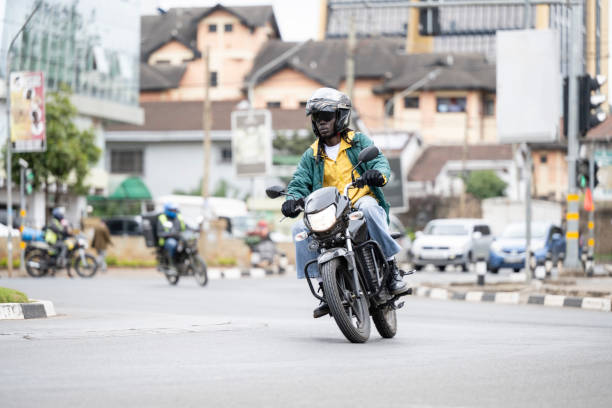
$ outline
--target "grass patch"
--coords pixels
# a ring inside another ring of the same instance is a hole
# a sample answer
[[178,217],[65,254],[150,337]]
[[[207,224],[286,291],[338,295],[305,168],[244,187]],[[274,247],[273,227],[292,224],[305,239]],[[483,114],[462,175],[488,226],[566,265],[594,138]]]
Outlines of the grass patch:
[[[0,268],[4,269],[8,268],[8,262],[7,258],[3,258],[1,259],[0,260]],[[15,259],[13,262],[13,268],[19,268],[20,266],[20,261],[19,259]]]
[[119,259],[114,256],[107,256],[106,261],[107,265],[111,267],[128,267],[132,268],[143,267],[156,267],[156,260],[133,260]]
[[0,287],[0,303],[28,303],[29,301],[28,296],[23,293],[19,291],[12,289]]
[[232,257],[217,257],[210,262],[210,266],[236,266],[238,262],[236,258]]

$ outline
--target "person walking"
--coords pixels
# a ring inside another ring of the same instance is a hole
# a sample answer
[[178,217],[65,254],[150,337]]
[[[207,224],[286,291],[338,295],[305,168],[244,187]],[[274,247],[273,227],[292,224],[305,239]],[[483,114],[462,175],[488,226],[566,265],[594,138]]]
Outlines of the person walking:
[[107,271],[106,257],[107,249],[109,245],[113,245],[112,242],[110,232],[106,224],[102,220],[98,220],[94,225],[94,233],[91,244],[92,248],[94,248],[98,254],[97,261],[101,268],[102,273]]

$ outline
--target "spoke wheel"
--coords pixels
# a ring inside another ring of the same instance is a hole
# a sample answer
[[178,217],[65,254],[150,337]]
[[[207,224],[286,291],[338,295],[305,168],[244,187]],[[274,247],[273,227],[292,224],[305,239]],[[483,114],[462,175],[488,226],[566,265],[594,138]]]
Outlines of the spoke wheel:
[[192,262],[191,266],[193,273],[197,283],[203,287],[207,285],[208,281],[207,271],[207,267],[203,259],[198,254],[192,258]]
[[386,306],[382,308],[377,308],[373,311],[372,315],[372,319],[379,334],[384,338],[392,338],[396,335],[397,329],[397,321],[396,310],[390,306]]
[[49,258],[45,252],[38,250],[31,250],[27,255],[25,259],[25,263],[26,271],[30,276],[35,277],[41,277],[46,275],[49,272],[48,263]]
[[98,267],[97,261],[96,261],[95,257],[90,254],[85,254],[84,259],[83,259],[77,254],[73,265],[77,274],[81,277],[88,278],[94,276],[97,271]]
[[339,259],[333,259],[322,265],[323,291],[333,317],[344,336],[350,341],[354,343],[363,343],[368,340],[370,332],[370,319],[368,309],[367,302],[363,294],[359,297],[353,282],[352,277],[346,268],[340,264]]

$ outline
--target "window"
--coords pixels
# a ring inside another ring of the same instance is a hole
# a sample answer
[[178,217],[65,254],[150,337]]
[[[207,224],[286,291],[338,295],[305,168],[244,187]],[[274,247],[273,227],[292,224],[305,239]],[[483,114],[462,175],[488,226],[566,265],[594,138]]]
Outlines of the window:
[[221,150],[221,162],[227,163],[232,161],[232,152],[231,147],[223,147]]
[[479,232],[484,236],[490,235],[490,230],[489,226],[485,225],[477,225],[475,226],[474,227],[474,232]]
[[217,32],[217,25],[215,24],[209,24],[208,27],[208,31],[211,33]]
[[484,116],[494,116],[495,114],[495,104],[494,100],[490,98],[486,98],[483,103],[483,112]]
[[280,108],[281,106],[281,102],[277,101],[269,101],[271,102],[267,102],[267,108]]
[[404,108],[409,109],[418,109],[419,107],[419,98],[417,97],[405,97],[404,100]]
[[111,173],[120,174],[143,174],[143,150],[111,150]]
[[466,97],[452,97],[448,98],[438,97],[437,100],[437,112],[442,113],[466,112]]
[[210,86],[212,87],[216,87],[218,84],[217,72],[211,72],[210,75]]
[[394,105],[393,98],[389,98],[384,100],[384,116],[386,116],[390,117],[394,116]]
[[540,154],[540,163],[545,164],[547,163],[547,156],[546,154],[542,154],[541,156]]
[[227,32],[232,32],[233,30],[233,25],[231,24],[225,24],[224,27],[224,31]]
[[307,101],[301,101],[300,100],[299,105],[301,108],[305,108],[307,104]]

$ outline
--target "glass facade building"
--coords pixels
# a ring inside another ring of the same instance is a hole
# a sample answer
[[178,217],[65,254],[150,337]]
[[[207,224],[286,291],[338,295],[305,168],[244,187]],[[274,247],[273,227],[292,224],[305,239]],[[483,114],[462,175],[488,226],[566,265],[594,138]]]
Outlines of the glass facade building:
[[[16,41],[11,52],[11,71],[44,71],[47,92],[57,90],[63,84],[68,85],[75,95],[99,101],[111,102],[115,106],[137,107],[139,95],[140,5],[138,0],[44,0],[42,5]],[[0,0],[4,7],[0,22],[0,54],[5,62],[10,41],[34,8],[36,0]],[[0,75],[5,78],[5,63],[0,65]]]

